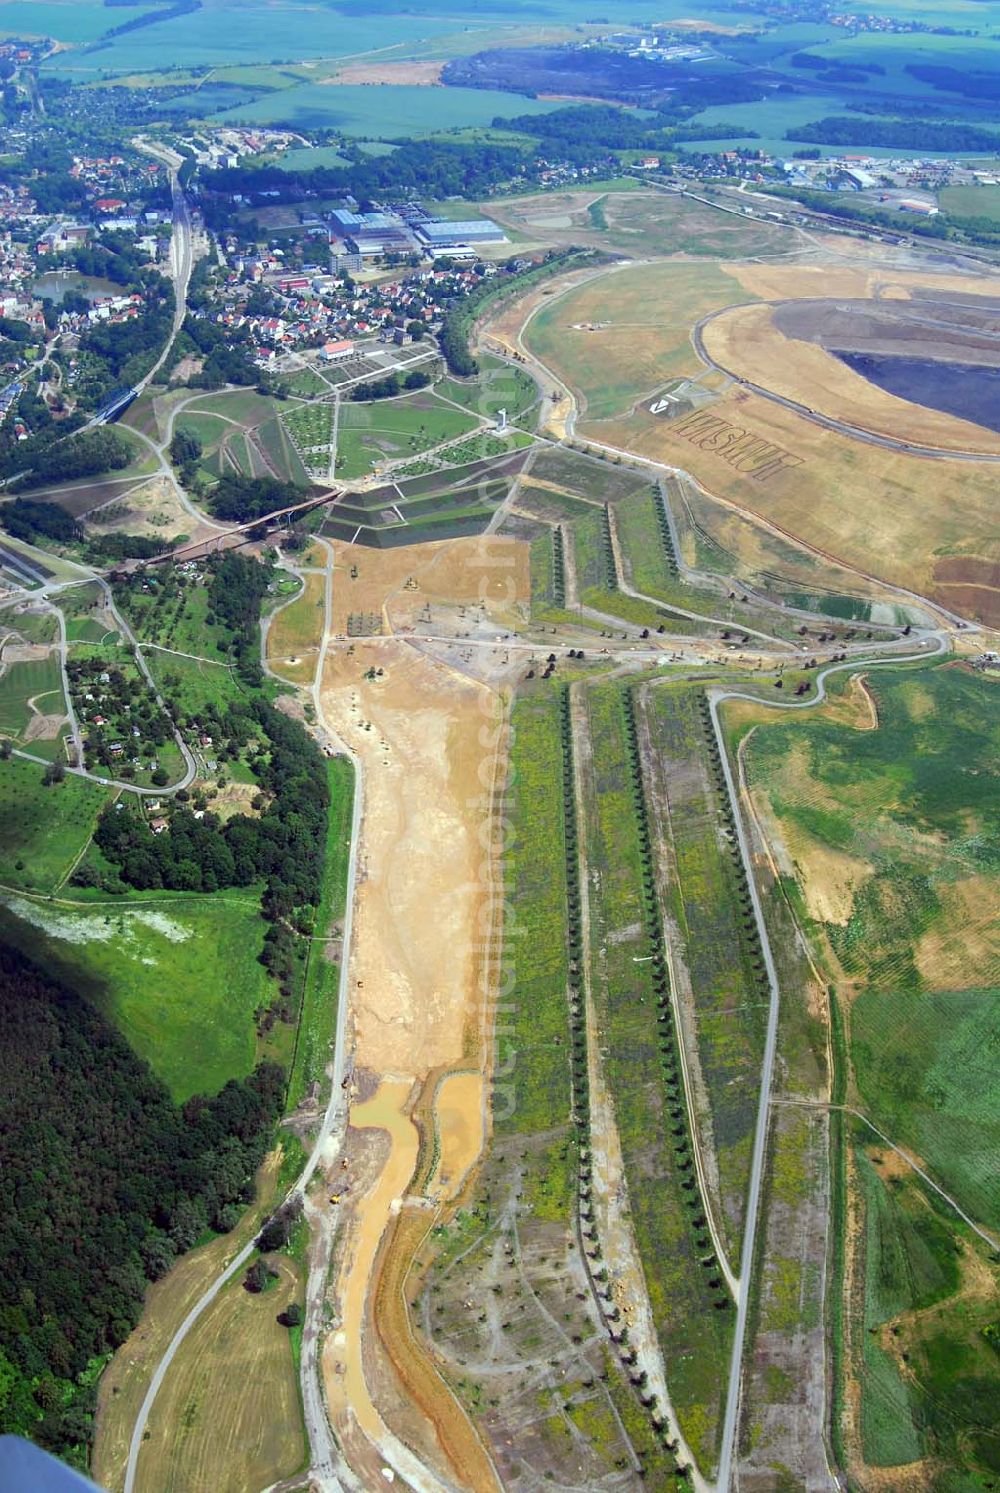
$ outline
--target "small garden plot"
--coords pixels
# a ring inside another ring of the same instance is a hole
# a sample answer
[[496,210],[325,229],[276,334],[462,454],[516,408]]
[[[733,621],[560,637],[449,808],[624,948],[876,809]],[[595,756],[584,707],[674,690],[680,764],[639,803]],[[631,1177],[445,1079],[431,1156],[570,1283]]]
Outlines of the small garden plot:
[[532,437],[522,432],[511,431],[502,436],[492,432],[482,432],[443,449],[437,457],[445,466],[457,466],[505,455],[512,451],[526,448],[532,444]]
[[189,562],[183,566],[166,565],[131,575],[116,586],[116,600],[125,610],[139,641],[184,653],[215,659],[227,654],[229,639],[227,630],[217,622],[210,606],[206,571],[199,563]]
[[0,857],[3,863],[3,881],[8,885],[47,894],[58,890],[87,845],[99,813],[113,795],[108,790],[71,774],[58,784],[45,783],[45,768],[14,758],[0,762]]
[[[331,402],[316,402],[297,406],[286,411],[282,417],[285,426],[301,455],[305,458],[320,452],[328,452],[332,434],[334,408]],[[307,460],[306,465],[314,464]]]
[[[19,747],[25,747],[42,755],[53,755],[39,750],[45,744],[56,745],[65,723],[66,711],[61,672],[57,653],[38,645],[30,645],[25,649],[17,650],[40,655],[5,664],[0,679],[0,734]],[[5,655],[10,656],[12,645],[8,645]]]
[[423,395],[412,398],[342,406],[340,414],[336,471],[346,481],[366,475],[385,463],[409,458],[469,432],[479,423],[471,416],[441,403],[432,396]]
[[182,763],[169,720],[156,703],[136,665],[130,661],[113,662],[95,656],[71,658],[67,666],[70,688],[83,739],[83,765],[94,774],[104,774],[145,786],[165,786],[182,775]]
[[329,386],[325,379],[312,369],[306,368],[297,372],[283,382],[283,386],[290,394],[303,398],[313,398],[329,392]]

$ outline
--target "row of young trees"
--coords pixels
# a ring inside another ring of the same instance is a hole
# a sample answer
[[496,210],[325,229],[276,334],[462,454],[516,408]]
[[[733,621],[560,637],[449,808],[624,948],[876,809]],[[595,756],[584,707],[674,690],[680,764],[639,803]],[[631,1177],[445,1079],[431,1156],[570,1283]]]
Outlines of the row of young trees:
[[553,604],[559,608],[564,608],[566,600],[565,577],[565,560],[564,535],[562,525],[557,525],[552,532],[552,582]]
[[668,572],[674,579],[680,575],[667,504],[667,497],[658,483],[653,488],[654,504],[661,543]]
[[[594,1213],[593,1192],[593,1156],[591,1132],[587,1026],[584,1005],[584,966],[588,955],[583,939],[583,931],[571,697],[568,685],[559,687],[559,726],[561,747],[569,986],[568,993],[571,1043],[571,1118],[577,1142],[577,1208],[580,1239],[587,1270],[606,1326],[626,1375],[651,1419],[652,1425],[665,1450],[673,1456],[679,1444],[670,1437],[669,1426],[659,1408],[656,1395],[648,1390],[645,1373],[638,1365],[638,1350],[630,1343],[627,1326],[623,1324],[605,1262]],[[676,1474],[685,1478],[689,1469],[676,1463]]]
[[0,949],[0,1018],[5,1036],[0,1053],[0,1172],[5,1180],[0,1236],[0,1431],[24,1435],[82,1467],[85,1463],[101,1359],[124,1341],[139,1318],[147,1281],[160,1277],[207,1229],[230,1230],[253,1193],[253,1177],[283,1103],[284,1075],[275,1065],[262,1065],[245,1081],[232,1081],[214,1098],[192,1098],[181,1108],[95,1005],[9,949]]

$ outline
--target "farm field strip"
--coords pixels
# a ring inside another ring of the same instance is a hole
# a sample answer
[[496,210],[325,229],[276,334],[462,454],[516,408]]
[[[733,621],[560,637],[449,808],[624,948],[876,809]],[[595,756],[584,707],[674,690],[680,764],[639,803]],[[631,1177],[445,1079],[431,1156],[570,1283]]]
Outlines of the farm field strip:
[[677,1053],[660,911],[641,772],[631,749],[632,723],[629,699],[619,685],[591,685],[584,694],[590,759],[582,766],[586,812],[593,994],[609,1086],[615,1107],[636,1238],[646,1274],[646,1287],[665,1364],[669,1391],[681,1429],[704,1475],[712,1473],[718,1452],[732,1321],[731,1304],[714,1249],[698,1184]]
[[700,1138],[704,1155],[715,1158],[720,1225],[730,1257],[737,1257],[742,1230],[769,992],[760,935],[738,843],[726,800],[720,755],[706,722],[707,706],[699,693],[657,688],[641,698],[651,789],[664,856],[671,956],[686,1028],[693,1037]]

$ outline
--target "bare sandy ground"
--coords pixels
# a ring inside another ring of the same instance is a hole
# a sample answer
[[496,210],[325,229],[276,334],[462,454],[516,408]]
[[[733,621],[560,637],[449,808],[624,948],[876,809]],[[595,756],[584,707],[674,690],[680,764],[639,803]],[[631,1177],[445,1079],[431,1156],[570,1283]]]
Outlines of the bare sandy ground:
[[[373,1320],[374,1281],[405,1279],[417,1229],[396,1227],[406,1202],[428,1126],[420,1129],[433,1089],[440,1154],[422,1197],[439,1205],[454,1196],[478,1160],[484,1139],[483,1096],[492,977],[488,955],[497,910],[490,828],[494,786],[503,780],[505,740],[502,697],[492,688],[407,642],[406,630],[428,605],[453,619],[483,607],[491,621],[517,614],[529,597],[525,545],[486,536],[391,552],[335,547],[333,637],[322,683],[323,716],[361,760],[365,793],[352,954],[350,1041],[358,1083],[366,1097],[351,1109],[353,1130],[383,1130],[390,1140],[384,1160],[346,1216],[335,1295],[340,1320],[324,1354],[324,1375],[334,1423],[345,1442],[356,1446],[358,1431],[382,1448],[398,1381],[420,1372],[431,1389],[420,1406],[428,1422],[421,1442],[434,1445],[464,1485],[484,1486],[483,1478],[454,1463],[455,1428],[464,1416],[396,1311]],[[346,641],[346,621],[352,612],[381,617],[383,635]]]

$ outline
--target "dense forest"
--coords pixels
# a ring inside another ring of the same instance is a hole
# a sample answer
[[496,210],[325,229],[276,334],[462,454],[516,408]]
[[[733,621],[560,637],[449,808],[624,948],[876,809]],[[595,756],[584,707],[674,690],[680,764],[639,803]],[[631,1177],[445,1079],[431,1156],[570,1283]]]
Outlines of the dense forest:
[[505,46],[455,58],[446,64],[441,75],[446,85],[503,90],[530,96],[576,96],[586,99],[602,98],[667,111],[676,120],[713,105],[757,102],[775,87],[772,76],[750,69],[738,76],[728,64],[706,59],[692,64],[680,61],[666,69],[659,59],[631,54],[615,49],[590,46],[554,46],[516,47]]
[[226,552],[210,560],[209,605],[212,613],[227,629],[230,635],[229,647],[241,679],[248,685],[259,686],[264,678],[260,662],[259,626],[262,604],[272,577],[272,567],[232,552]]
[[19,498],[0,506],[0,524],[13,537],[27,543],[35,543],[40,540],[58,543],[70,543],[82,537],[82,529],[67,511],[55,503]]
[[394,397],[403,392],[409,392],[427,387],[431,383],[430,375],[417,369],[403,375],[393,373],[382,379],[371,381],[363,381],[354,385],[351,391],[350,398],[354,401],[362,402]]
[[346,167],[322,167],[292,176],[276,166],[249,166],[201,173],[202,207],[210,227],[228,223],[233,210],[226,199],[237,193],[252,200],[255,194],[266,192],[288,198],[301,197],[303,192],[351,194],[364,204],[381,197],[405,196],[419,192],[436,197],[488,195],[495,185],[510,178],[524,163],[520,148],[496,144],[470,145],[428,141],[405,141],[388,155],[371,157],[354,147],[355,159]]
[[247,523],[285,507],[304,501],[308,493],[301,487],[271,477],[249,478],[234,472],[226,471],[208,498],[214,516],[237,523]]
[[853,116],[831,116],[786,130],[785,138],[792,141],[842,147],[876,147],[931,151],[943,154],[954,152],[998,152],[1000,148],[1000,133],[970,125],[929,121],[878,119],[859,115]]
[[937,64],[906,64],[905,71],[920,81],[930,85],[937,90],[954,92],[968,98],[995,100],[1000,100],[1000,77],[994,72],[963,71],[953,67]]
[[[21,468],[29,468],[14,485],[17,490],[28,490],[83,477],[88,477],[127,467],[132,459],[132,448],[121,434],[109,426],[102,426],[53,444],[50,439],[37,438],[40,450],[31,442],[22,442],[20,450]],[[18,452],[16,447],[5,465],[17,470]]]
[[8,949],[0,949],[0,1019],[4,1034],[0,1091],[0,1171],[4,1179],[4,1215],[0,1233],[0,1431],[21,1434],[82,1466],[89,1440],[97,1377],[104,1356],[125,1340],[140,1315],[146,1282],[157,1278],[210,1227],[229,1231],[252,1196],[254,1171],[262,1158],[283,1102],[284,1073],[273,1065],[262,1065],[245,1081],[232,1081],[214,1098],[194,1098],[179,1110],[157,1078],[95,1007]]
[[494,118],[493,127],[514,130],[534,137],[542,154],[566,159],[577,164],[585,164],[606,151],[633,150],[669,152],[673,146],[687,139],[725,138],[736,133],[756,139],[756,132],[729,124],[717,126],[699,124],[690,127],[677,122],[683,111],[636,112],[601,104],[582,104],[555,110],[545,115],[520,115],[510,119]]

